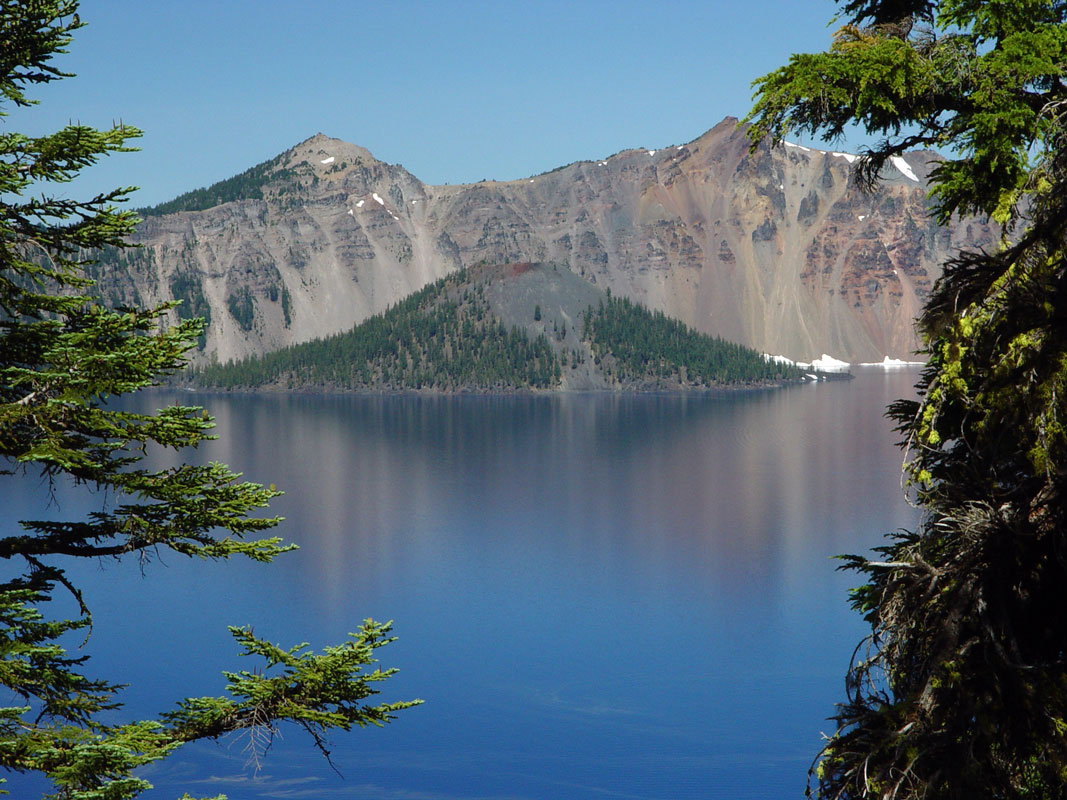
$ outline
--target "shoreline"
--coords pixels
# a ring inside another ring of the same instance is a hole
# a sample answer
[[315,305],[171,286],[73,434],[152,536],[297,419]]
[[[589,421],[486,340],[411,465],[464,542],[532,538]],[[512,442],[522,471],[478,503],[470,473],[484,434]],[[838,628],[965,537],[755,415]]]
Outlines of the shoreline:
[[580,395],[727,395],[745,392],[759,392],[815,383],[849,381],[856,377],[849,371],[812,373],[818,376],[817,380],[806,378],[765,382],[726,384],[714,386],[646,385],[575,389],[571,388],[504,388],[466,387],[454,390],[425,389],[343,388],[313,385],[297,387],[285,387],[274,385],[229,388],[189,385],[159,385],[154,389],[201,394],[222,395],[356,396],[377,397],[534,397]]

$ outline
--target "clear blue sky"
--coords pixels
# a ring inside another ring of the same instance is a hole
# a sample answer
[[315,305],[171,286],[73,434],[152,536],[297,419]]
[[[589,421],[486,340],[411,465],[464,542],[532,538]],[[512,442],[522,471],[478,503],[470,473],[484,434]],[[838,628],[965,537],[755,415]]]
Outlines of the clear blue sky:
[[28,111],[15,110],[1,125],[28,133],[44,133],[72,119],[101,128],[119,119],[145,130],[138,154],[114,156],[76,185],[79,193],[129,184],[140,186],[134,205],[149,205],[236,174],[319,132],[359,144],[384,161],[402,164],[423,181],[434,184],[520,178],[581,159],[596,159],[630,147],[656,148],[693,139],[728,115],[743,116],[750,106],[750,81],[786,61],[791,53],[826,49],[836,8],[832,0],[769,0],[690,2],[570,2],[369,0],[282,2],[274,0],[82,0],[81,17],[87,24],[58,63],[78,76],[35,91],[41,105]]

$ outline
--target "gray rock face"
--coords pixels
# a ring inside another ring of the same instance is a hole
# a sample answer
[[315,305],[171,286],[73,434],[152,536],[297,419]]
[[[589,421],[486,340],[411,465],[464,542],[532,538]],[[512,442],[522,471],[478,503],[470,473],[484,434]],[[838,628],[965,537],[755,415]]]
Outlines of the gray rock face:
[[926,217],[925,182],[933,157],[915,152],[898,161],[879,190],[869,195],[852,185],[850,156],[792,146],[761,147],[752,154],[736,121],[729,118],[691,143],[655,151],[630,149],[602,161],[580,162],[527,180],[448,186],[427,186],[398,165],[380,163],[365,149],[319,134],[276,158],[253,196],[202,209],[148,217],[136,235],[144,250],[100,270],[100,291],[110,298],[147,304],[177,298],[197,314],[211,317],[200,358],[233,359],[344,330],[454,269],[479,263],[553,262],[601,289],[633,298],[704,331],[803,361],[825,352],[852,362],[907,356],[918,346],[911,323],[943,262],[956,248],[994,242],[995,230],[972,219],[941,230]]

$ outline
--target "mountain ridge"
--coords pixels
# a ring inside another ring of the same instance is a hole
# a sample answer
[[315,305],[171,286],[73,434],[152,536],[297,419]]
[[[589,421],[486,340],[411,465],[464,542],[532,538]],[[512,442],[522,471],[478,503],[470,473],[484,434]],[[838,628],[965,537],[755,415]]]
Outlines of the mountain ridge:
[[[577,161],[529,178],[436,186],[423,183],[401,165],[382,162],[364,148],[318,133],[273,158],[202,191],[204,206],[147,215],[134,237],[141,255],[97,270],[102,295],[125,302],[185,301],[184,314],[209,312],[211,323],[198,359],[226,361],[343,331],[454,270],[480,263],[553,262],[598,287],[640,302],[695,329],[805,362],[824,352],[854,362],[906,357],[918,347],[911,322],[939,272],[939,264],[959,247],[993,243],[996,231],[978,220],[959,220],[944,230],[928,219],[924,184],[935,156],[908,152],[886,170],[884,185],[867,195],[852,183],[850,155],[789,144],[752,149],[736,118],[727,118],[690,142],[658,149],[627,149],[602,159]],[[229,181],[223,202],[211,206],[212,191]]]

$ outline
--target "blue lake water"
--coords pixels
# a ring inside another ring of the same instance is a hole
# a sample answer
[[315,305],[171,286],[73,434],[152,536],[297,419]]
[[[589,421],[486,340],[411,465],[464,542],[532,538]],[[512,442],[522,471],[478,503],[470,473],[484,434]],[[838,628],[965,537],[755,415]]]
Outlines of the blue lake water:
[[[317,648],[339,641],[365,617],[394,621],[398,641],[378,651],[384,664],[402,671],[382,687],[384,699],[424,698],[389,726],[333,735],[334,772],[300,731],[288,728],[254,771],[241,738],[189,747],[144,774],[157,785],[146,797],[307,798],[546,800],[559,798],[742,799],[799,798],[863,626],[847,605],[846,591],[858,578],[835,571],[834,553],[866,551],[887,532],[916,524],[900,488],[901,455],[882,409],[911,390],[916,371],[860,370],[854,381],[725,396],[361,397],[152,395],[137,402],[203,404],[218,417],[220,439],[190,458],[219,460],[288,492],[273,507],[287,518],[279,532],[303,548],[269,565],[192,563],[168,553],[147,564],[103,562],[74,567],[95,615],[90,671],[132,684],[125,694],[129,715],[151,716],[182,696],[222,692],[221,670],[253,667],[237,658],[225,625],[253,625],[256,633],[288,646],[306,640]],[[3,482],[4,533],[20,518],[39,517],[47,495],[37,479]],[[47,515],[74,518],[105,501],[59,487]],[[13,797],[37,797],[39,783],[9,775]]]

